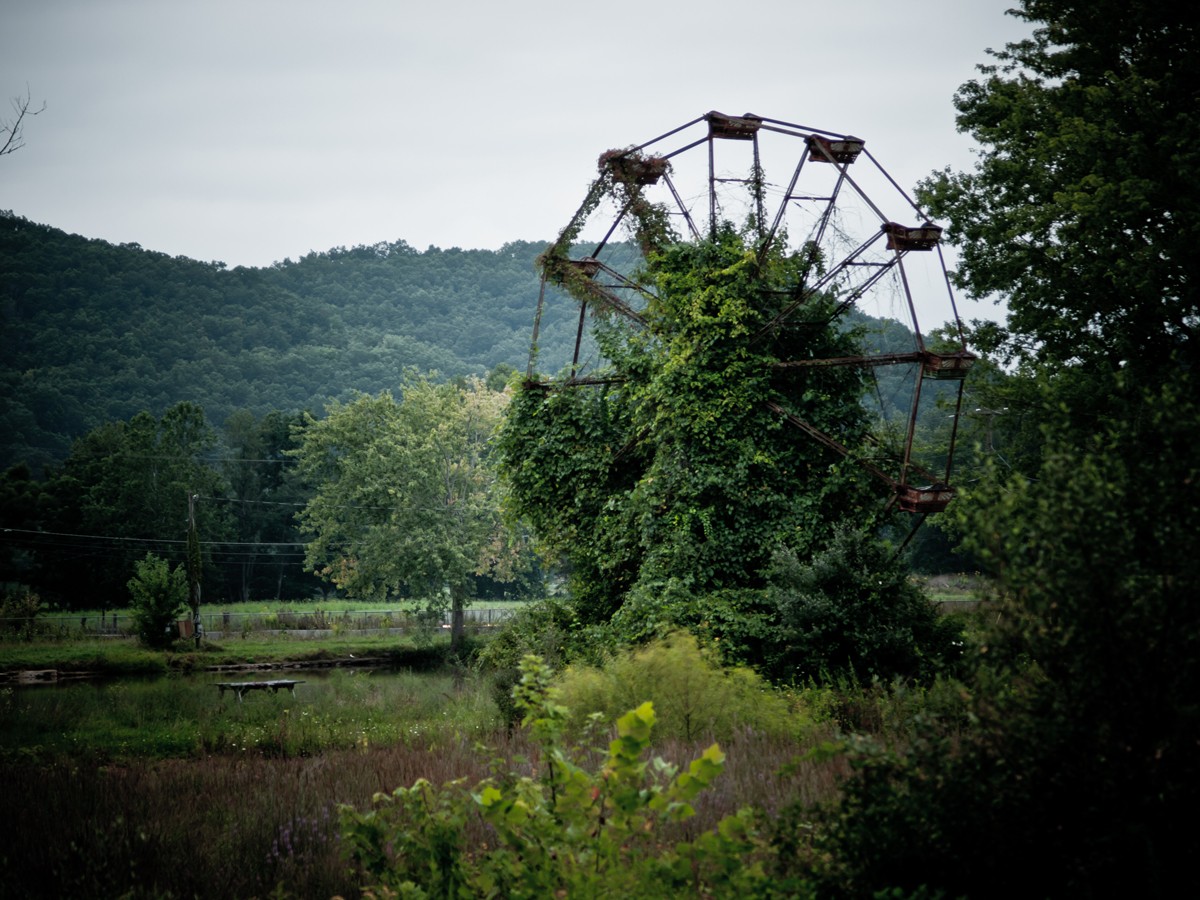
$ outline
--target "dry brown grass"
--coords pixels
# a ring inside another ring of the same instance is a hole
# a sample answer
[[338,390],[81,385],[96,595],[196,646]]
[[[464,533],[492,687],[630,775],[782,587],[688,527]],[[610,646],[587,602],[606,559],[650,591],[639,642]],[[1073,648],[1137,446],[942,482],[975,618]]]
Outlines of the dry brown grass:
[[[486,752],[459,738],[420,748],[398,745],[288,759],[234,756],[107,765],[96,763],[25,764],[11,761],[0,764],[5,800],[0,818],[0,897],[134,896],[262,897],[281,886],[289,897],[355,896],[361,888],[339,853],[336,807],[342,802],[365,808],[373,795],[424,778],[439,784],[462,776],[472,782],[488,776],[490,759],[533,756],[522,735],[495,734]],[[755,805],[771,815],[788,802],[812,803],[836,792],[839,763],[796,762],[811,744],[743,732],[726,744],[727,770],[697,804],[697,814],[679,836],[689,837],[744,805]],[[679,763],[695,757],[709,741],[673,742],[655,748],[656,753]]]

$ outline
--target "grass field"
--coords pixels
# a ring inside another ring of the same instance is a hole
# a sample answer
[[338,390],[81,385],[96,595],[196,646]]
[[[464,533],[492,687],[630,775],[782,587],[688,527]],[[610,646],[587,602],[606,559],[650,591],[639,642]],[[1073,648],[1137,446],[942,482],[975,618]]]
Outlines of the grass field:
[[259,680],[253,676],[205,674],[113,679],[44,686],[0,688],[0,755],[30,760],[83,759],[124,762],[132,758],[201,758],[215,754],[287,757],[308,756],[328,751],[424,741],[430,735],[470,736],[491,733],[501,724],[485,685],[444,672],[422,674],[364,669],[290,671],[285,677],[299,681],[294,696],[288,691],[255,691],[240,702],[234,693],[218,691],[217,681]]
[[[348,868],[339,847],[338,804],[367,808],[372,795],[426,778],[437,784],[462,777],[472,784],[490,774],[495,760],[504,758],[507,771],[538,755],[521,732],[511,733],[500,720],[487,677],[462,668],[444,667],[418,672],[389,669],[335,669],[231,675],[203,670],[215,661],[284,660],[319,646],[321,655],[424,652],[420,647],[364,638],[307,641],[277,636],[205,647],[200,654],[162,654],[154,676],[95,679],[32,687],[0,686],[0,781],[6,793],[0,816],[0,897],[97,896],[308,897],[357,896],[363,886]],[[726,772],[704,797],[683,835],[694,835],[747,803],[769,811],[793,799],[814,800],[834,794],[842,763],[803,761],[804,752],[829,738],[831,726],[814,726],[803,740],[743,732],[721,741],[728,756]],[[127,638],[0,644],[0,662],[150,669],[148,654]],[[219,694],[217,680],[300,679],[294,698],[289,692],[252,692],[240,704],[232,693]],[[695,758],[712,738],[704,734],[694,742],[656,742],[654,752],[677,762]],[[481,826],[473,840],[488,839]]]
[[[218,640],[180,641],[171,652],[150,652],[128,636],[84,634],[0,636],[0,673],[51,669],[63,678],[55,685],[0,684],[0,778],[6,802],[0,806],[0,897],[122,896],[135,897],[304,897],[357,896],[364,886],[348,868],[339,846],[338,805],[366,808],[373,795],[425,778],[437,784],[462,777],[472,784],[492,773],[498,759],[506,772],[528,767],[538,754],[521,732],[510,732],[499,716],[488,677],[461,663],[448,664],[447,639],[439,628],[403,636],[323,631],[316,641],[294,630],[248,631]],[[678,837],[694,836],[742,806],[755,806],[769,819],[791,802],[805,807],[835,797],[847,767],[844,755],[828,752],[843,719],[880,734],[913,713],[887,705],[921,703],[920,696],[867,689],[801,701],[827,710],[785,736],[743,730],[720,738],[728,763]],[[213,670],[228,666],[328,664],[353,658],[386,659],[381,669],[343,668],[233,673]],[[215,682],[283,678],[302,680],[295,693],[252,692],[240,703]],[[704,733],[694,741],[656,740],[653,752],[676,763],[695,758],[714,737]],[[952,600],[972,599],[968,585],[930,586]],[[103,676],[72,681],[72,672]],[[481,828],[472,840],[489,839]]]
[[390,665],[408,668],[425,668],[437,664],[444,655],[447,639],[420,641],[381,634],[326,635],[317,641],[296,633],[283,632],[269,634],[263,633],[217,641],[205,640],[198,649],[191,641],[177,641],[173,650],[164,652],[147,650],[130,637],[78,636],[49,640],[0,640],[0,674],[34,670],[54,670],[60,677],[85,673],[98,676],[135,675],[156,675],[193,672],[219,667],[250,666],[289,663],[318,665],[353,657],[384,659]]
[[[371,630],[430,635],[449,625],[449,611],[439,609],[430,610],[425,602],[388,604],[332,599],[328,601],[283,601],[210,604],[201,605],[200,616],[203,633],[225,637],[240,635],[247,637],[259,632],[293,631],[297,632],[330,631],[337,633]],[[45,611],[37,618],[33,628],[40,636],[60,638],[130,634],[134,624],[131,608],[105,610]],[[480,601],[466,608],[465,619],[469,625],[492,626],[500,624],[514,611],[524,605],[525,601]],[[0,632],[20,630],[20,623],[0,623]],[[180,614],[180,619],[191,619],[190,612]]]

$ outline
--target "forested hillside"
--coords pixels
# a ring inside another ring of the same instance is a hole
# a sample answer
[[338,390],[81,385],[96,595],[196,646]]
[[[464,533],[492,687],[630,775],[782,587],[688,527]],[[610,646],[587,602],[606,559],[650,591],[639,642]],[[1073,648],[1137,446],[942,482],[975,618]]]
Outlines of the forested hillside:
[[[525,368],[539,287],[534,262],[546,243],[518,241],[496,250],[416,249],[401,241],[314,253],[265,268],[236,268],[73,235],[0,210],[0,469],[25,461],[35,472],[68,456],[72,442],[105,423],[128,420],[143,410],[157,417],[178,402],[196,403],[218,428],[238,409],[262,416],[274,411],[320,413],[329,400],[398,387],[406,367],[450,377],[486,373],[502,363]],[[540,325],[538,369],[552,373],[569,361],[575,339],[577,306],[566,299],[548,303]],[[875,344],[884,349],[907,348],[912,336],[895,322],[874,322]]]
[[[206,564],[206,596],[235,597],[308,594],[317,586],[294,548],[301,539],[293,516],[317,486],[297,483],[283,463],[310,411],[319,420],[331,402],[400,390],[408,370],[443,380],[526,368],[539,285],[535,262],[545,243],[515,242],[496,250],[416,250],[402,241],[316,253],[261,269],[235,268],[77,236],[0,212],[0,490],[0,520],[11,536],[0,556],[0,581],[31,586],[59,605],[119,603],[132,566],[148,549],[178,561],[187,495],[204,497],[198,516],[206,540],[244,548],[238,553],[215,545]],[[554,373],[568,363],[575,348],[578,303],[549,291],[539,330],[538,372]],[[855,318],[872,350],[909,349],[913,335],[897,322]],[[891,417],[907,415],[908,403],[899,371],[881,371],[868,398]],[[615,257],[621,269],[633,265],[632,251]],[[62,535],[62,545],[46,546],[46,534]]]
[[[236,268],[80,237],[0,211],[0,467],[24,460],[36,469],[66,457],[72,441],[108,421],[127,420],[142,410],[158,415],[179,401],[196,402],[218,426],[238,408],[262,415],[274,410],[321,410],[328,399],[396,387],[406,366],[451,375],[484,374],[502,362],[525,368],[538,287],[534,261],[544,244],[517,241],[496,251],[429,248],[421,253],[402,241],[316,253],[261,269]],[[540,366],[552,370],[565,362],[574,338],[574,315],[567,304],[552,305],[542,321]]]

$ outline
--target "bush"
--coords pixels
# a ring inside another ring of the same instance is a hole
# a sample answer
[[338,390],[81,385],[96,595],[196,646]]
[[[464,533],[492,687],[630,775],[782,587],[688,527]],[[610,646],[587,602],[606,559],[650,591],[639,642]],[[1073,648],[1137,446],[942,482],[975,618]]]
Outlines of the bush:
[[39,595],[26,586],[7,589],[0,604],[0,630],[27,638],[31,637],[35,629],[37,618],[43,610],[43,605]]
[[961,654],[961,628],[952,620],[943,616],[918,584],[914,583],[900,558],[889,548],[865,533],[844,529],[837,533],[829,547],[805,565],[789,552],[776,555],[770,575],[772,599],[779,625],[764,660],[764,671],[778,683],[822,682],[846,677],[889,681],[897,677],[929,682],[938,673],[952,669]]
[[135,564],[135,576],[127,582],[131,598],[132,615],[136,634],[145,645],[154,648],[166,648],[174,641],[174,623],[186,605],[188,591],[186,573],[182,565],[171,570],[167,561],[148,553],[145,558]]
[[478,655],[478,665],[491,677],[493,698],[509,728],[515,727],[521,717],[514,699],[513,691],[519,680],[521,661],[528,655],[536,655],[551,667],[561,668],[573,654],[573,646],[580,626],[574,612],[560,600],[548,599],[522,607],[506,622],[503,629]]
[[790,710],[787,701],[748,667],[723,667],[713,653],[702,649],[694,636],[679,632],[642,647],[621,651],[601,666],[572,666],[563,673],[559,683],[565,705],[573,711],[570,725],[579,729],[591,714],[600,713],[606,721],[645,698],[654,703],[660,734],[691,741],[701,737],[728,740],[736,731],[747,728],[770,734],[796,734],[808,721]]

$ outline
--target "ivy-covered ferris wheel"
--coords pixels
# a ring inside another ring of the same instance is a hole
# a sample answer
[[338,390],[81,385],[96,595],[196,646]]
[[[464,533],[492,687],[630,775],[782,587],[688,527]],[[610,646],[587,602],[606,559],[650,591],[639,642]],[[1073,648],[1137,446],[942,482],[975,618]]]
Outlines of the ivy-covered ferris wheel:
[[[540,259],[541,277],[526,390],[567,391],[620,383],[638,367],[614,365],[614,328],[636,342],[656,342],[663,353],[671,352],[667,338],[656,334],[655,310],[664,285],[678,283],[679,273],[655,272],[655,261],[683,247],[703,248],[735,230],[749,257],[739,261],[739,279],[748,279],[757,314],[738,317],[739,356],[770,371],[771,390],[755,399],[799,440],[815,442],[835,457],[857,463],[882,489],[887,507],[922,516],[943,510],[954,496],[950,481],[964,378],[974,359],[966,349],[940,244],[942,234],[873,157],[860,137],[749,114],[734,117],[712,111],[637,146],[602,153],[597,177],[576,214]],[[539,326],[548,304],[561,302],[563,293],[579,307],[576,341],[570,366],[551,377],[535,371]],[[869,418],[824,412],[821,399],[836,407],[839,393],[858,384]],[[923,329],[921,319],[947,324],[935,342]],[[832,324],[847,340],[813,337]],[[882,336],[878,323],[904,324]]]

